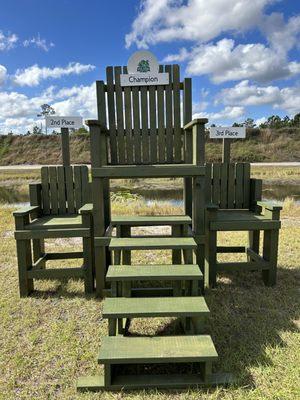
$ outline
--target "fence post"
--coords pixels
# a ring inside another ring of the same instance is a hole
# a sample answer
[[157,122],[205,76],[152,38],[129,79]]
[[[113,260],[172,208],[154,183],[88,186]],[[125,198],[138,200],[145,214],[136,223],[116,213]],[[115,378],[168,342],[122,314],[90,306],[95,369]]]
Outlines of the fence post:
[[62,156],[62,160],[63,166],[70,166],[70,154],[69,135],[69,129],[67,128],[61,128],[61,140]]
[[222,153],[222,163],[230,163],[230,151],[231,139],[229,139],[223,138]]

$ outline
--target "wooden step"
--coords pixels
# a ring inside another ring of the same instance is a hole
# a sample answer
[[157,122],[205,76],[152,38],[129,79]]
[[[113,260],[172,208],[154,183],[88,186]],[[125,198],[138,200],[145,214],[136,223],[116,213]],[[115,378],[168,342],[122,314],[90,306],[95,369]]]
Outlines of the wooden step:
[[134,265],[136,266],[128,265],[113,265],[109,266],[106,278],[107,281],[125,281],[142,280],[146,281],[151,280],[198,280],[203,279],[203,275],[198,265],[190,264],[181,264],[179,265]]
[[218,355],[210,335],[186,335],[184,336],[136,337],[110,336],[104,337],[102,341],[100,352],[98,358],[99,364],[125,364],[168,363],[217,361]]
[[147,216],[140,216],[142,215],[134,216],[129,216],[125,215],[123,216],[116,216],[112,218],[112,225],[117,226],[123,225],[136,226],[148,226],[179,225],[191,225],[192,221],[191,217],[184,215],[169,215]]
[[144,250],[167,249],[196,249],[197,245],[194,239],[190,237],[176,238],[172,237],[160,238],[151,238],[113,238],[110,240],[109,249],[112,250]]
[[186,297],[146,298],[127,298],[121,297],[109,298],[105,298],[102,315],[105,318],[140,318],[163,317],[191,317],[208,316],[209,310],[204,298],[199,296],[195,297],[187,296]]

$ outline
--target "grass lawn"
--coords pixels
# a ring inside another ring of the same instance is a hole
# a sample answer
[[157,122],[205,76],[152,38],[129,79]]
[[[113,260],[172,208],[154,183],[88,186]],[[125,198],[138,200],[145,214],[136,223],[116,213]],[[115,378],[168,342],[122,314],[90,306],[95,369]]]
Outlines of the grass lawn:
[[[219,354],[219,361],[215,367],[219,370],[235,372],[237,379],[236,385],[228,388],[168,392],[142,391],[115,393],[77,394],[75,388],[77,376],[101,372],[101,367],[95,362],[102,337],[107,334],[107,322],[101,318],[102,302],[94,297],[86,298],[83,293],[83,283],[72,281],[63,283],[46,281],[36,283],[37,291],[29,298],[19,299],[12,212],[13,208],[7,206],[0,209],[0,333],[0,400],[32,399],[161,399],[200,399],[299,399],[300,387],[300,336],[299,332],[300,290],[299,286],[300,268],[300,207],[287,200],[284,206],[283,225],[280,236],[278,283],[275,288],[268,288],[263,285],[260,275],[256,273],[221,275],[217,289],[207,291],[206,299],[211,311],[209,330]],[[112,208],[115,213],[179,213],[178,208],[154,204],[149,207],[134,198],[123,203],[115,201]],[[150,334],[163,330],[171,321],[167,319],[144,320],[135,320],[131,329]],[[134,254],[133,262],[163,262],[169,255],[162,251],[155,254]],[[221,243],[236,244],[246,239],[246,234],[220,234]],[[46,244],[50,249],[64,246],[64,251],[74,250],[75,239],[65,241],[53,240]]]

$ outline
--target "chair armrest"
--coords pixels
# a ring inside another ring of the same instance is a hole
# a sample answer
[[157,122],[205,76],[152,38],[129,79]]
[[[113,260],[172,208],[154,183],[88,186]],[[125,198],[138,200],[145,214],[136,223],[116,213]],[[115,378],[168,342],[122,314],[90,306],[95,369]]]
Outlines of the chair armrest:
[[193,126],[198,124],[202,125],[207,123],[208,121],[208,119],[206,118],[197,118],[199,119],[194,119],[183,127],[184,130],[189,130],[193,128]]
[[39,211],[40,207],[38,206],[25,206],[13,212],[13,216],[16,217],[29,215],[35,212]]
[[93,212],[93,204],[91,203],[87,203],[83,205],[79,210],[79,214],[88,214]]
[[281,206],[267,202],[263,201],[257,201],[256,204],[261,207],[271,211],[278,211],[282,210],[282,206]]

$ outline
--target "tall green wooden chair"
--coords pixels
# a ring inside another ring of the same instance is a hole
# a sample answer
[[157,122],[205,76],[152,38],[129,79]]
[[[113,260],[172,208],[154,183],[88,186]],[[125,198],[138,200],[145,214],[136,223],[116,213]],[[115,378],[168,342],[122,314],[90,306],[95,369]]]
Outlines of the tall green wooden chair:
[[[261,201],[262,195],[262,180],[250,178],[250,163],[215,163],[206,165],[206,204],[210,204],[207,208],[206,237],[205,255],[207,276],[209,275],[209,282],[213,287],[216,283],[217,273],[223,271],[253,271],[257,270],[262,271],[263,282],[267,285],[272,285],[276,284],[278,241],[280,225],[280,211],[282,207]],[[221,231],[249,231],[249,246],[217,246],[217,234]],[[217,262],[217,253],[245,253],[248,261],[240,262]],[[263,254],[260,256],[260,232],[263,232]]]
[[[70,278],[83,279],[86,293],[93,292],[93,251],[92,228],[92,217],[90,213],[85,213],[84,205],[91,200],[91,190],[88,175],[88,166],[49,166],[41,167],[41,183],[29,184],[30,196],[30,205],[14,212],[15,222],[15,237],[16,241],[19,276],[19,287],[21,296],[28,296],[33,290],[33,281],[39,279],[63,279]],[[83,237],[83,250],[78,252],[45,252],[44,240],[50,238],[70,238],[73,237]],[[47,260],[83,258],[83,265],[78,268],[45,268]],[[79,215],[82,209],[84,214]]]

